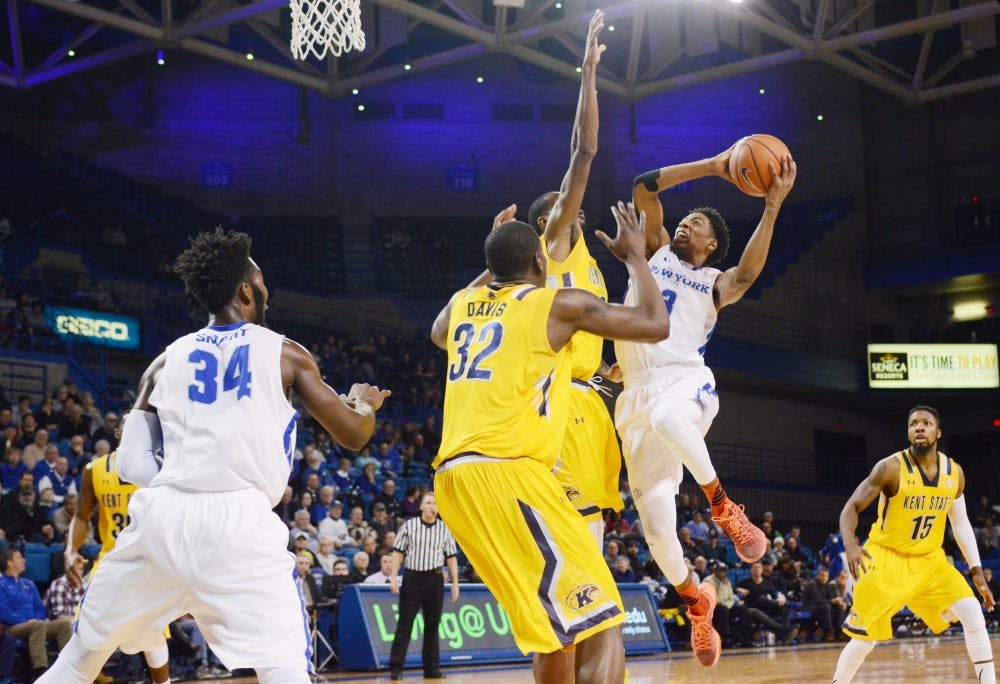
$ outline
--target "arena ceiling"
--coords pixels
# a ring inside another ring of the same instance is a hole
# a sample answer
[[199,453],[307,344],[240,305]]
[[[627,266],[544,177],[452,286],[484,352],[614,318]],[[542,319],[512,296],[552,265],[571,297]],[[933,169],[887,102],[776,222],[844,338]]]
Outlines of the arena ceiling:
[[[588,0],[360,0],[367,49],[321,60],[297,61],[291,57],[288,0],[6,0],[9,40],[0,50],[0,83],[15,88],[29,88],[125,60],[181,50],[297,84],[334,97],[362,88],[449,66],[489,54],[507,55],[566,78],[576,79],[588,23],[596,4]],[[994,0],[636,0],[611,0],[603,6],[608,26],[602,38],[611,47],[599,67],[599,88],[631,102],[658,93],[805,60],[817,61],[898,98],[916,104],[1000,86],[1000,53],[996,41],[1000,2]]]

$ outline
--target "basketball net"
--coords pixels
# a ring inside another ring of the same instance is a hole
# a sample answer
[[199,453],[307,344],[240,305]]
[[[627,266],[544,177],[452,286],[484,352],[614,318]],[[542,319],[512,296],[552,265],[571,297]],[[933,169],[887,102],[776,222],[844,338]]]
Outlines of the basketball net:
[[362,29],[361,22],[360,0],[290,0],[292,29],[291,46],[292,55],[299,60],[305,60],[311,55],[320,60],[324,59],[327,53],[338,56],[347,51],[352,50],[363,51],[366,45],[365,35]]

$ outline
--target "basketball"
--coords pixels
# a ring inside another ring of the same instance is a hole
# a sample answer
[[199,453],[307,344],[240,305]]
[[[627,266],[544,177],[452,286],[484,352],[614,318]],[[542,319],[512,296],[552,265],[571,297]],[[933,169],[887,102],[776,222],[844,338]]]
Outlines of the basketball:
[[765,197],[772,182],[772,174],[768,164],[773,161],[780,172],[781,158],[789,153],[788,147],[778,138],[765,134],[753,134],[741,140],[733,149],[729,162],[729,172],[738,188],[746,194],[757,197]]

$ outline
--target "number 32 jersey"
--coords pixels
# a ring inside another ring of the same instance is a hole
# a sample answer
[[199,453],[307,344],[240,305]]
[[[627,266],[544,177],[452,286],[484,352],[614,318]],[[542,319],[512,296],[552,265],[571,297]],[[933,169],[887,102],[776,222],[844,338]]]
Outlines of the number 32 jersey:
[[168,485],[181,490],[197,492],[230,491],[252,488],[262,491],[274,506],[280,500],[289,477],[295,446],[297,412],[290,405],[282,383],[280,357],[284,337],[274,332],[246,321],[223,326],[209,326],[180,338],[167,347],[165,364],[149,400],[157,410],[163,434],[163,467],[151,483],[152,487]]
[[466,289],[456,294],[452,303],[447,342],[448,360],[442,440],[435,466],[456,455],[472,453],[499,458],[529,457],[553,468],[560,452],[568,418],[571,361],[566,350],[553,350],[549,344],[547,329],[551,307],[558,290],[518,284],[504,287],[487,286]]
[[[709,267],[694,267],[680,260],[667,245],[659,249],[648,261],[649,268],[660,290],[670,317],[670,335],[658,343],[615,342],[616,356],[626,377],[626,385],[630,384],[628,378],[649,369],[667,366],[704,367],[704,352],[718,320],[713,291],[715,283],[722,271]],[[630,306],[636,305],[636,294],[630,283],[623,302]]]

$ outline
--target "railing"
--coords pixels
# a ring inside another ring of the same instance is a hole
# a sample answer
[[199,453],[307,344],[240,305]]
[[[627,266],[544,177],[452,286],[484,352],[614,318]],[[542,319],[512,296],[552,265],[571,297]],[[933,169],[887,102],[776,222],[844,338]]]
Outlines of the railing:
[[721,477],[727,480],[733,479],[781,483],[813,487],[816,483],[816,470],[813,456],[775,448],[734,443],[709,441],[708,445],[712,460]]
[[8,399],[14,404],[17,396],[24,394],[34,397],[42,397],[47,396],[48,388],[48,368],[43,364],[25,361],[5,359],[0,361],[0,374],[3,378],[5,391],[8,395]]

